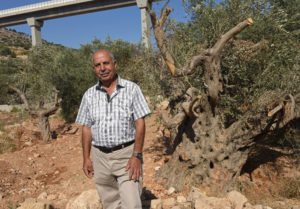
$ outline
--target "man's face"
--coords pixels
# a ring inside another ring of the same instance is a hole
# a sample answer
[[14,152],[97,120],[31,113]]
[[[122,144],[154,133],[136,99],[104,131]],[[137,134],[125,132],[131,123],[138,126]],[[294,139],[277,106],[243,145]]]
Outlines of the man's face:
[[111,56],[110,56],[109,52],[108,52],[104,50],[100,50],[95,53],[93,57],[93,67],[96,74],[100,80],[101,81],[104,83],[113,81],[114,77],[116,73],[117,62],[112,60]]

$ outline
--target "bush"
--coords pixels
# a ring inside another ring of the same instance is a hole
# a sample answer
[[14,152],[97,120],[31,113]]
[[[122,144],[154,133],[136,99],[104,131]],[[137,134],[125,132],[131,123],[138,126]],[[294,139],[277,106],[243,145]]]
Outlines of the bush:
[[12,55],[13,52],[9,49],[11,48],[5,47],[3,47],[0,52],[0,55],[3,56],[7,56]]

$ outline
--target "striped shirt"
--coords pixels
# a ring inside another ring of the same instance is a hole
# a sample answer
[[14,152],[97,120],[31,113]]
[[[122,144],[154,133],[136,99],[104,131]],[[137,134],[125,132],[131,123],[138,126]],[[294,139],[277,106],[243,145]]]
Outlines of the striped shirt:
[[91,127],[92,139],[92,144],[95,146],[112,147],[131,141],[135,139],[135,126],[134,121],[147,115],[150,114],[150,110],[143,95],[139,86],[133,82],[123,79],[118,76],[117,85],[110,97],[101,85],[101,82],[88,89],[85,93],[82,99],[78,114],[75,122],[84,126]]

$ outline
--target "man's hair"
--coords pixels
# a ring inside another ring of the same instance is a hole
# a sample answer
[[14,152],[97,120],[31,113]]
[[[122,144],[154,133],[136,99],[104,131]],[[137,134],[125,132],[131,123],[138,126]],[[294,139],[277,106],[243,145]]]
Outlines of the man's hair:
[[92,64],[94,62],[93,58],[95,53],[99,51],[107,51],[109,54],[112,60],[113,63],[115,60],[115,58],[113,54],[110,50],[103,48],[102,49],[98,49],[93,52],[92,60]]

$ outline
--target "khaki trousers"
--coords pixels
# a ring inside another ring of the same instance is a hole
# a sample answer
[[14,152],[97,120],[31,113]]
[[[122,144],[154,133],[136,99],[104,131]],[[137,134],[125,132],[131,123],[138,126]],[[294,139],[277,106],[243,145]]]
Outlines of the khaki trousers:
[[92,155],[94,170],[94,176],[95,184],[101,200],[104,209],[142,209],[141,197],[142,187],[142,177],[140,177],[140,180],[136,182],[132,180],[129,180],[129,171],[125,171],[129,158],[132,156],[134,144],[129,146],[111,153],[103,153],[98,149],[92,146]]

